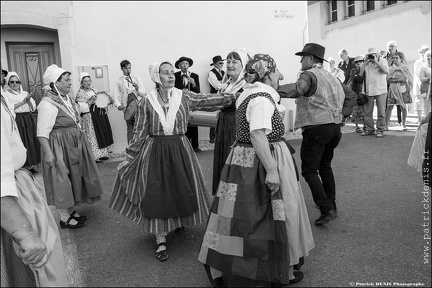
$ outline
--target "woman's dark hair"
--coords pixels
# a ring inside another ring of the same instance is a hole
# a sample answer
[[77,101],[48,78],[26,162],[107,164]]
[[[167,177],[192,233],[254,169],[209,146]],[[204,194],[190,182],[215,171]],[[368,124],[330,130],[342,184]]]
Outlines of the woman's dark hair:
[[2,74],[5,78],[7,76],[8,72],[8,71],[2,69]]
[[86,76],[81,79],[81,82],[80,85],[84,79],[87,78],[91,79],[91,77],[90,76]]
[[[71,75],[71,73],[67,71],[65,71],[65,73],[64,71],[56,81],[57,83],[57,81],[61,81],[63,76],[67,75]],[[54,84],[56,83],[52,82],[49,84],[49,88],[50,87],[52,91],[55,91]]]
[[242,62],[242,60],[240,56],[237,52],[233,51],[234,52],[230,52],[227,56],[226,59],[231,59],[240,60],[238,61]]
[[131,65],[131,63],[127,60],[123,60],[122,62],[121,60],[120,67],[123,68],[127,66],[127,65]]
[[[167,64],[172,65],[172,64],[166,61],[164,62],[162,62],[159,67],[159,71],[157,72],[160,72],[160,67],[165,64]],[[160,84],[159,83],[155,83],[155,87],[157,91],[158,90],[160,89]]]

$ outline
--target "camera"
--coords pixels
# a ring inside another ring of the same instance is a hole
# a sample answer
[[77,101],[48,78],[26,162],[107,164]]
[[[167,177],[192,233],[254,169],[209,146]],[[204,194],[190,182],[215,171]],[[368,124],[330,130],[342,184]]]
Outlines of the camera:
[[373,60],[375,57],[375,55],[373,54],[368,54],[367,57],[367,59]]

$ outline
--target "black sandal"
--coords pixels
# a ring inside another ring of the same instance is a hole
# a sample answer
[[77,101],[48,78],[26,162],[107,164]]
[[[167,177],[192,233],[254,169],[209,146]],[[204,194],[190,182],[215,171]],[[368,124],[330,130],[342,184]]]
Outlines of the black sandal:
[[165,246],[165,249],[158,252],[156,252],[156,258],[160,261],[164,261],[168,259],[169,257],[166,247],[166,242],[161,243],[157,244],[157,248],[156,251],[158,250],[161,245]]
[[78,228],[86,226],[86,222],[83,222],[77,221],[77,224],[70,224],[70,222],[73,218],[71,215],[66,222],[60,220],[60,226],[62,229],[71,228]]
[[70,215],[71,218],[79,222],[83,222],[89,219],[89,217],[87,216],[73,216],[78,213],[75,211],[73,211]]

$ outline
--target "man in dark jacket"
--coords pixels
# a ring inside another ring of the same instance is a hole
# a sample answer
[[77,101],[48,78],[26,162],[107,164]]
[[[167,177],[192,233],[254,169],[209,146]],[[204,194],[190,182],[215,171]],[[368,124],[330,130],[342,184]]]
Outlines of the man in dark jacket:
[[[199,75],[187,70],[193,65],[193,59],[183,56],[175,62],[175,68],[182,70],[175,73],[175,87],[182,90],[186,90],[191,91],[196,93],[200,93]],[[185,135],[191,142],[191,144],[195,152],[203,152],[199,147],[198,134],[198,127],[194,127],[188,126],[188,130]]]
[[353,68],[355,68],[354,62],[354,58],[352,58],[348,56],[348,52],[344,49],[342,49],[339,51],[339,55],[342,60],[338,65],[338,68],[342,70],[344,73],[345,79],[343,83],[346,85],[348,82],[350,77],[350,73]]

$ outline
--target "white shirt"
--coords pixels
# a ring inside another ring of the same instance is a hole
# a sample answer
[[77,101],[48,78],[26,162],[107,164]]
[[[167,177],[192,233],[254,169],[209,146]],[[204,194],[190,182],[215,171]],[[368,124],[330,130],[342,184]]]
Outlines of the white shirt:
[[[46,101],[41,101],[37,107],[38,112],[37,129],[37,137],[43,137],[49,139],[49,136],[55,124],[58,113],[58,108],[50,102]],[[65,100],[65,104],[73,111],[73,106],[69,101]]]
[[[11,119],[10,115],[1,103],[1,197],[10,196],[18,197],[18,194],[15,182],[14,171],[22,167],[26,160],[27,151],[22,142],[14,119]],[[15,129],[12,129],[12,125],[14,125]],[[9,106],[10,110],[14,107]],[[8,102],[6,97],[6,102]]]
[[364,84],[362,89],[363,93],[369,96],[375,96],[387,93],[387,80],[388,66],[387,62],[384,58],[380,57],[378,61],[384,67],[385,73],[380,69],[376,63],[370,62],[365,66],[365,71],[366,75],[365,79],[366,83],[366,91],[364,91]]
[[[8,98],[10,104],[13,106],[18,103],[23,101],[26,97],[28,95],[28,91],[21,90],[21,93],[19,93],[10,89],[6,89],[3,93],[3,95],[7,98]],[[30,107],[27,103],[27,102],[23,105],[15,109],[14,110],[15,113],[20,113],[31,112],[35,111],[36,107],[36,104],[33,98],[30,98],[30,101],[33,107],[31,109]]]
[[[223,86],[222,79],[220,82],[217,78],[217,77],[213,71],[210,71],[208,75],[208,81],[211,86],[217,90],[218,90]],[[220,74],[222,76],[221,70],[215,68]]]
[[[116,82],[115,84],[114,95],[113,94],[114,103],[113,103],[115,107],[119,107],[121,104],[124,108],[125,107],[127,106],[127,102],[128,94],[133,93],[137,96],[138,101],[142,99],[142,98],[137,92],[132,84],[127,80],[125,79],[128,78],[129,80],[129,76],[122,75]],[[145,96],[146,92],[142,83],[141,79],[137,76],[135,76],[131,75],[132,81],[138,85],[139,89],[138,91],[142,93]]]
[[[271,119],[273,115],[275,107],[271,101],[267,98],[263,97],[257,97],[249,101],[246,112],[246,118],[249,123],[250,127],[250,132],[254,130],[265,129],[266,136],[272,132],[272,123]],[[283,115],[285,112],[285,107],[276,103],[280,100],[279,94],[270,86],[259,82],[253,84],[242,93],[236,102],[237,109],[245,99],[252,94],[259,92],[266,92],[270,94],[275,102],[277,110]]]

